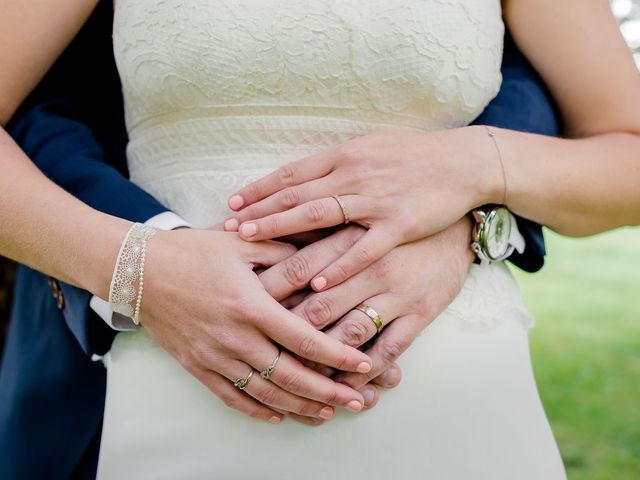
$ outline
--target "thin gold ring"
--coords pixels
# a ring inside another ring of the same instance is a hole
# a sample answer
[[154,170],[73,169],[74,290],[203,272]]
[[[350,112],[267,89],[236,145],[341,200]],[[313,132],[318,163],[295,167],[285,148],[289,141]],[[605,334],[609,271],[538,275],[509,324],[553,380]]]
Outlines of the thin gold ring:
[[235,381],[234,384],[235,387],[240,389],[241,390],[245,390],[247,387],[254,373],[254,372],[253,368],[246,377],[240,378]]
[[281,352],[279,351],[276,357],[272,363],[264,370],[261,373],[262,378],[266,379],[267,381],[274,372],[280,357]]
[[345,204],[344,203],[341,198],[337,195],[336,195],[331,198],[333,198],[337,201],[342,211],[344,219],[344,223],[345,225],[349,223],[350,219],[348,211]]
[[353,308],[362,312],[368,316],[372,321],[376,327],[378,334],[382,327],[383,323],[381,318],[375,309],[362,303],[357,306]]

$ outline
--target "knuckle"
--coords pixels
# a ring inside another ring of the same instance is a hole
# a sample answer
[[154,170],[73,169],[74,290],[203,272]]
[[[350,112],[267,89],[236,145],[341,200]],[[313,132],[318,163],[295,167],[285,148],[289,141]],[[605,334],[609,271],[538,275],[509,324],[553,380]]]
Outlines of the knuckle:
[[326,394],[322,402],[328,405],[337,405],[339,397],[339,395],[336,389],[332,389]]
[[[349,278],[349,273],[346,268],[340,261],[334,264],[332,271],[332,276],[337,283],[341,283]],[[327,275],[328,277],[331,275]]]
[[285,185],[289,185],[293,183],[294,177],[294,170],[293,165],[289,163],[279,168],[277,172],[279,180],[280,180],[281,184]]
[[[212,340],[213,342],[226,351],[236,351],[238,347],[238,343],[236,337],[228,332],[224,331],[218,331],[211,334]],[[202,349],[197,350],[200,357],[207,357],[207,352]]]
[[298,189],[294,188],[286,188],[282,193],[281,201],[283,206],[287,208],[291,208],[297,206],[300,202],[300,195]]
[[309,278],[309,266],[307,260],[300,255],[294,255],[287,259],[284,264],[284,272],[285,280],[292,286],[298,287],[306,284]]
[[313,338],[309,336],[305,336],[300,342],[299,349],[299,354],[303,357],[309,359],[313,359],[316,355],[318,350],[318,346],[317,341]]
[[371,263],[374,260],[373,253],[369,247],[359,246],[361,247],[357,247],[355,254],[357,259],[360,263],[367,264]]
[[313,223],[319,223],[323,221],[326,217],[326,207],[321,201],[315,201],[308,204],[305,209],[305,214],[308,220]]
[[393,340],[395,341],[387,341],[383,342],[380,346],[380,350],[382,357],[386,363],[391,363],[396,361],[404,350],[403,346],[400,342]]
[[274,386],[266,386],[256,393],[256,399],[261,403],[267,405],[274,405],[278,397],[278,389]]
[[332,311],[330,303],[324,297],[316,297],[309,301],[304,308],[304,314],[309,322],[317,328],[322,328],[332,320]]
[[338,154],[342,159],[348,163],[354,163],[358,164],[361,163],[365,156],[363,149],[358,145],[354,142],[348,142],[343,144],[338,147]]
[[256,182],[254,182],[247,186],[247,192],[250,198],[261,198],[262,194],[262,189],[260,183]]
[[368,326],[363,322],[359,320],[355,321],[351,322],[344,323],[342,334],[345,344],[356,347],[362,345],[368,340],[369,336],[369,331]]
[[269,217],[268,217],[265,222],[265,232],[268,236],[274,233],[279,231],[279,220],[277,215],[273,215]]
[[283,389],[284,389],[291,393],[298,393],[302,391],[303,385],[303,380],[299,373],[291,372],[293,373],[284,374],[280,383]]
[[386,278],[391,275],[395,268],[395,262],[393,258],[388,255],[387,256],[377,261],[372,267],[375,278],[381,280]]

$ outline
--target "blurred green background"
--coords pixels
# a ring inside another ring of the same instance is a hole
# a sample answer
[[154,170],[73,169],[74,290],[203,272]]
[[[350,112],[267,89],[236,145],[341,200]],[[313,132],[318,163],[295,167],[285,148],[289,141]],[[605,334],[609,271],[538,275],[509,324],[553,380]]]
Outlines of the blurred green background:
[[536,317],[537,323],[531,334],[532,357],[539,389],[571,480],[640,480],[640,228],[627,228],[586,239],[570,239],[546,232],[548,254],[545,267],[539,274],[531,275],[512,269],[522,287],[527,305]]

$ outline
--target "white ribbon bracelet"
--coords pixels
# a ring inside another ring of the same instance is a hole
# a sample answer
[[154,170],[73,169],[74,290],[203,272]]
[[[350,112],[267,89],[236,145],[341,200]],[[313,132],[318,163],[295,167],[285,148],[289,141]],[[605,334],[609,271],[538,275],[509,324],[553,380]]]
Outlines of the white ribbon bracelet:
[[150,238],[156,233],[157,229],[136,222],[128,232],[123,241],[116,261],[109,292],[109,304],[112,311],[131,318],[135,324],[139,325],[139,320],[144,284],[144,271],[147,243]]

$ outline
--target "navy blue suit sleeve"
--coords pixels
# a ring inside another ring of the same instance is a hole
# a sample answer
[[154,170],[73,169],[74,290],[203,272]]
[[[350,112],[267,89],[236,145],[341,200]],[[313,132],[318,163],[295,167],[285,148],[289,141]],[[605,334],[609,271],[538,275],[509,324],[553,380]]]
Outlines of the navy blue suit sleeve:
[[[483,112],[473,123],[488,125],[526,132],[555,136],[559,135],[559,125],[558,116],[549,93],[538,75],[528,62],[516,48],[508,35],[505,39],[505,48],[502,66],[502,85],[499,93]],[[528,220],[518,217],[518,226],[526,241],[527,246],[523,254],[515,253],[508,259],[514,264],[525,271],[532,272],[540,270],[544,264],[545,244],[541,226]]]

